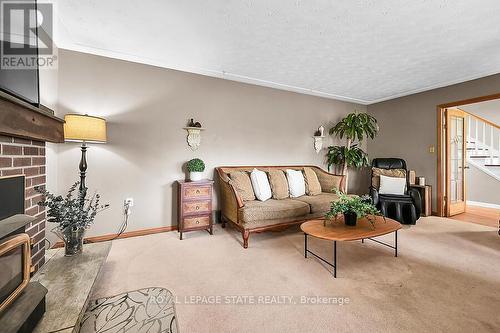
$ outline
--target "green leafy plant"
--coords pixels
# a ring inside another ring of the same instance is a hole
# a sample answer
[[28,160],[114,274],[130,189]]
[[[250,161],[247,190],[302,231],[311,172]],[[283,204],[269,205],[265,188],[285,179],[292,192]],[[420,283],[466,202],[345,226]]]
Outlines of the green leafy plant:
[[342,165],[347,164],[348,166],[359,167],[367,166],[369,163],[368,155],[360,148],[359,148],[357,144],[352,144],[349,150],[346,146],[332,146],[328,147],[327,162],[329,166],[334,165]]
[[205,165],[203,161],[201,159],[195,158],[196,159],[191,159],[191,160],[187,162],[187,168],[188,172],[203,172],[205,169]]
[[[375,216],[383,216],[381,212],[371,203],[370,197],[366,195],[361,197],[357,196],[350,196],[335,189],[335,193],[339,196],[339,200],[331,202],[331,206],[329,212],[325,215],[326,219],[332,220],[337,221],[338,216],[345,213],[356,213],[358,220],[366,217],[370,223],[373,228],[375,227]],[[384,219],[385,222],[385,216]]]
[[332,136],[333,133],[341,139],[345,137],[349,140],[354,141],[363,141],[365,137],[370,137],[372,140],[377,134],[379,129],[378,127],[376,118],[371,115],[367,113],[351,113],[344,118],[332,128],[331,128],[329,132]]
[[79,186],[80,182],[75,182],[70,188],[66,196],[54,195],[42,187],[35,187],[35,190],[44,195],[44,199],[37,204],[48,208],[47,215],[47,221],[57,223],[57,229],[62,232],[73,231],[80,229],[88,229],[93,223],[98,212],[109,207],[109,204],[100,205],[100,194],[94,193],[89,199],[87,196],[87,187],[83,190],[78,190],[76,195],[73,194]]
[[348,181],[348,167],[354,167],[358,168],[369,165],[369,160],[367,154],[360,148],[359,143],[368,137],[372,139],[377,135],[379,129],[376,118],[367,113],[351,113],[329,130],[329,134],[346,140],[346,145],[338,146],[332,146],[328,147],[327,158],[328,170],[333,165],[342,166],[342,174],[346,176],[345,185],[347,189]]

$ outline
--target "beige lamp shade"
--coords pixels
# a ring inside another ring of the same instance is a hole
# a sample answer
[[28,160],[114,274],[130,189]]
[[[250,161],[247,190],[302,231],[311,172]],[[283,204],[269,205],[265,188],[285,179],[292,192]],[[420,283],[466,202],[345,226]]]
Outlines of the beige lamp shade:
[[67,114],[64,118],[65,122],[64,127],[64,133],[65,141],[98,143],[104,143],[107,141],[106,130],[106,121],[102,118],[92,116],[75,114]]

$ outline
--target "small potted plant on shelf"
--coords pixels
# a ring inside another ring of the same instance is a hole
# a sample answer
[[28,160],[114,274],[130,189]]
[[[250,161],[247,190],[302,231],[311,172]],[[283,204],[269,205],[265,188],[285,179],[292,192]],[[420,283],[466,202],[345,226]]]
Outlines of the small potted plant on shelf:
[[332,220],[332,219],[336,221],[339,215],[343,213],[345,224],[349,226],[355,226],[358,219],[367,218],[374,229],[375,223],[375,216],[383,216],[379,210],[372,204],[370,199],[367,195],[362,197],[356,196],[350,196],[337,190],[335,194],[339,195],[339,200],[332,202],[330,210],[326,215],[326,219]]
[[91,227],[98,212],[109,207],[108,203],[104,205],[100,204],[100,198],[99,194],[95,193],[89,198],[87,196],[87,188],[78,191],[77,195],[72,195],[79,187],[80,182],[76,182],[70,188],[66,196],[64,197],[60,195],[56,196],[45,189],[41,187],[35,187],[35,190],[42,194],[44,198],[38,205],[48,208],[47,215],[47,221],[59,224],[51,231],[64,241],[65,249],[65,256],[73,256],[82,253],[84,236],[86,231]]
[[201,159],[195,158],[187,162],[187,169],[189,173],[189,180],[192,181],[198,181],[202,180],[203,176],[203,173],[205,169],[205,165],[203,161]]

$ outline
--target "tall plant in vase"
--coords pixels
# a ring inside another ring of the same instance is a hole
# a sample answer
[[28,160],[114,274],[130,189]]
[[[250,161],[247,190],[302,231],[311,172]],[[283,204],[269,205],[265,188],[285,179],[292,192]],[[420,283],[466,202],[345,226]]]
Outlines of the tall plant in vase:
[[43,195],[43,200],[37,204],[48,208],[47,215],[47,221],[58,224],[52,231],[63,240],[65,245],[65,255],[70,256],[77,255],[83,252],[83,239],[86,231],[92,226],[97,213],[109,207],[109,204],[100,204],[100,195],[96,193],[87,198],[87,186],[82,190],[78,189],[81,182],[76,182],[70,188],[65,197],[53,194],[48,191],[43,187],[35,187],[36,190]]
[[379,129],[376,118],[367,113],[359,113],[355,112],[348,115],[329,130],[329,134],[342,140],[345,139],[345,145],[337,146],[328,146],[327,161],[329,171],[332,165],[342,168],[342,175],[345,175],[345,189],[347,192],[348,184],[348,167],[360,168],[369,165],[369,161],[367,153],[360,147],[361,142],[368,137],[372,139],[377,135]]

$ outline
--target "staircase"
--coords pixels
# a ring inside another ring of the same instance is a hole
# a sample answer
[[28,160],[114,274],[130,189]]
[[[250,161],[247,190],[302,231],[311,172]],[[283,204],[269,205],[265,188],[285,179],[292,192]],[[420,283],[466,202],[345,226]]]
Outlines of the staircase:
[[468,165],[476,168],[495,179],[493,181],[498,181],[500,187],[500,125],[491,122],[479,117],[469,114],[467,117],[468,126],[467,141],[467,161]]

